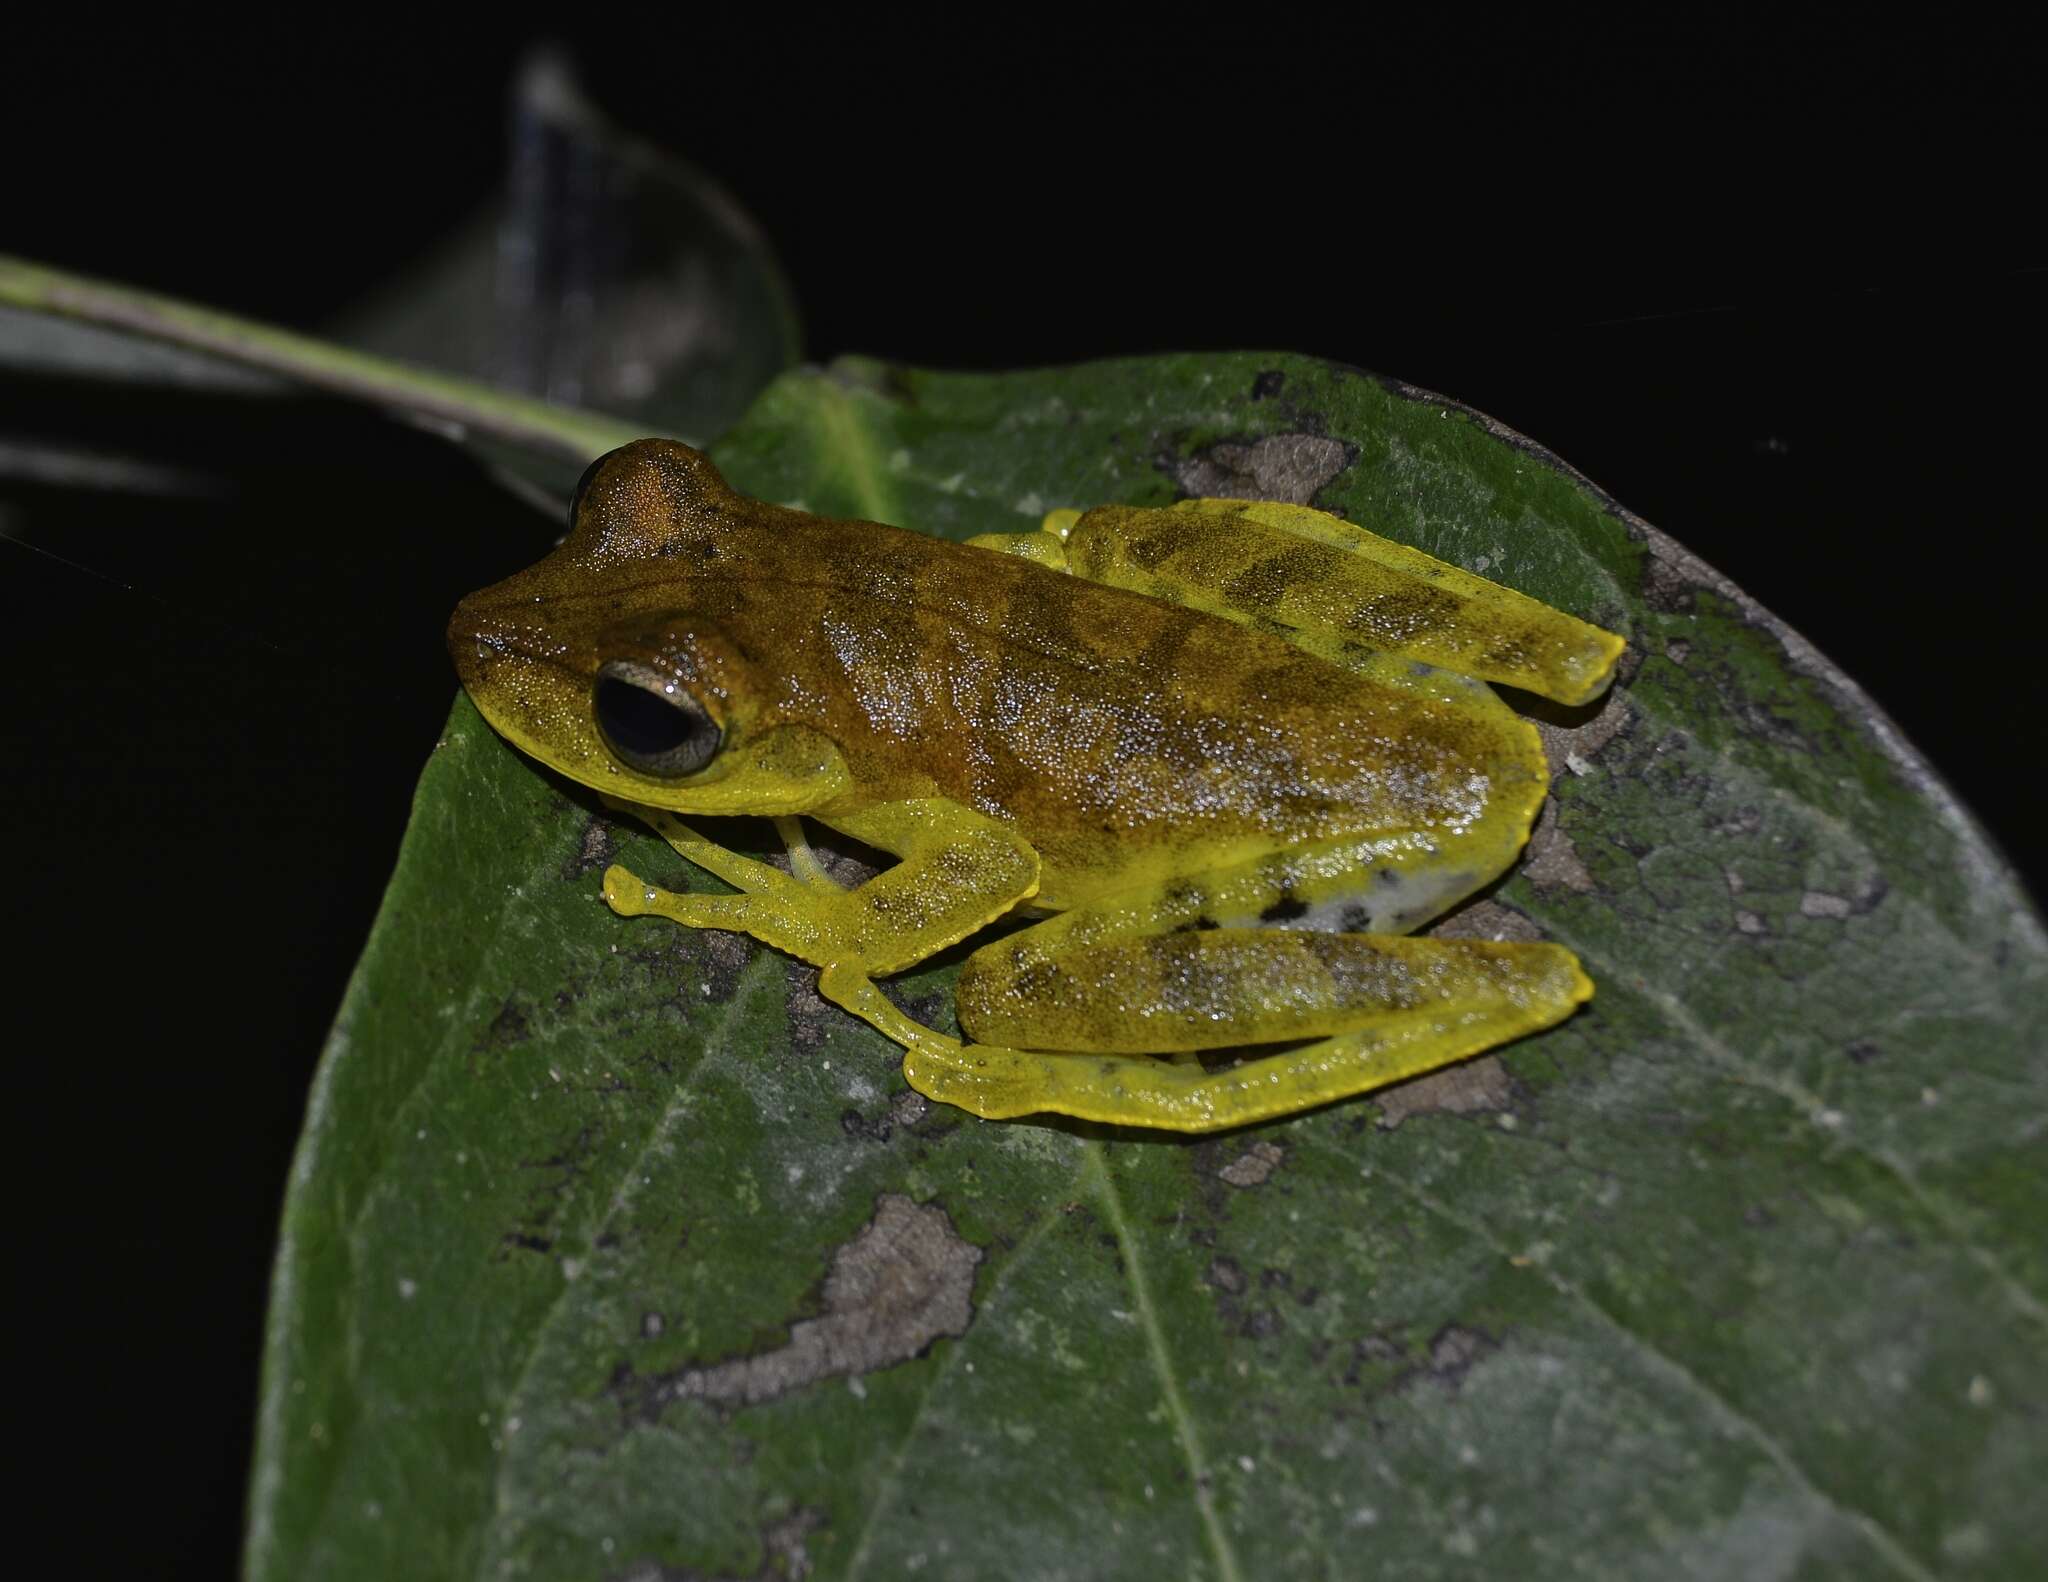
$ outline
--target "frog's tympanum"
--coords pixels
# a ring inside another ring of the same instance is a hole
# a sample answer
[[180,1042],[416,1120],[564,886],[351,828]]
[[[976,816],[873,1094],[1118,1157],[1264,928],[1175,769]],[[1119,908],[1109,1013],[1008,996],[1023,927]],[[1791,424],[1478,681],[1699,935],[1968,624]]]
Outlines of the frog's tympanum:
[[[702,454],[650,439],[600,458],[578,488],[567,540],[534,568],[464,600],[451,621],[449,646],[476,707],[509,742],[654,827],[681,855],[739,893],[671,893],[613,866],[603,893],[616,912],[746,933],[820,967],[821,993],[901,1044],[912,1088],[987,1118],[1049,1112],[1137,1126],[1204,1132],[1315,1106],[1431,1070],[1564,1020],[1592,991],[1573,954],[1556,944],[1412,936],[1412,932],[1510,867],[1547,792],[1539,738],[1487,683],[1580,704],[1607,686],[1623,641],[1543,604],[1308,507],[1220,500],[1054,512],[1041,530],[958,544],[871,522],[826,519],[736,495]],[[914,1021],[875,986],[1002,918],[1043,916],[968,955],[955,988],[963,1042]],[[788,871],[714,845],[678,815],[771,816],[791,853]],[[899,860],[850,889],[831,880],[806,842],[805,817]]]

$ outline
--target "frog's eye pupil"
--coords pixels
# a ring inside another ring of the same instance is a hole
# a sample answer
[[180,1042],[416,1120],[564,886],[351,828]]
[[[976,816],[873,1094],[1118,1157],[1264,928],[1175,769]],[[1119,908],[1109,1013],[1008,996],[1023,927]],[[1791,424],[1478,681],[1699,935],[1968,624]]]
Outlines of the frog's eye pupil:
[[593,696],[593,713],[599,729],[614,756],[626,767],[655,778],[677,778],[694,773],[710,761],[721,744],[722,732],[700,703],[682,688],[650,667],[630,662],[613,662],[600,669]]

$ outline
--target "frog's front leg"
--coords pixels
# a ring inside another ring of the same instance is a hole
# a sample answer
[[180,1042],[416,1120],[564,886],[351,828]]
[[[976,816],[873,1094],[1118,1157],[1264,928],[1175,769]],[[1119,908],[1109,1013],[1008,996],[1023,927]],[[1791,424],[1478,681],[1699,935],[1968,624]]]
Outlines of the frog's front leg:
[[604,897],[623,916],[658,915],[687,926],[743,931],[825,970],[820,983],[829,997],[875,1022],[859,986],[918,962],[975,932],[1037,892],[1038,854],[1014,829],[945,799],[915,799],[875,805],[821,821],[902,860],[850,890],[831,882],[802,843],[796,821],[777,821],[791,847],[795,875],[725,850],[662,809],[634,808],[681,856],[732,884],[742,893],[729,896],[682,894],[659,889],[616,864],[604,875]]

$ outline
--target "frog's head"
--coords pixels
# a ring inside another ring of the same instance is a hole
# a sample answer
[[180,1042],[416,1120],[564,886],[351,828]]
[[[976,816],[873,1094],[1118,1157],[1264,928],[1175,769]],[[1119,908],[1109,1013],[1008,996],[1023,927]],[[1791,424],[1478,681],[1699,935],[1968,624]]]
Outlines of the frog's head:
[[730,490],[706,457],[675,442],[649,439],[619,449],[593,463],[577,486],[565,541],[537,565],[461,601],[447,629],[450,651],[464,686],[489,724],[520,749],[581,783],[628,800],[697,814],[798,812],[819,806],[845,789],[848,773],[833,742],[813,729],[768,718],[769,683],[715,617],[702,612],[756,506]]

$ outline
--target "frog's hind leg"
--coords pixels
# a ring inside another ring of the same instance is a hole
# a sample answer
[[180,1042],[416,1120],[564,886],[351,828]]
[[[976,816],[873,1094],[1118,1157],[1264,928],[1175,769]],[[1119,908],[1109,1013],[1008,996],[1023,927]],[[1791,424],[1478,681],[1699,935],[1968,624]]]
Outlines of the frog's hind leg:
[[[976,1043],[918,1042],[885,1027],[911,1050],[905,1074],[925,1094],[996,1116],[1044,1110],[1127,1124],[1205,1131],[1319,1105],[1428,1071],[1563,1021],[1592,991],[1572,952],[1554,944],[1409,937],[1406,932],[1466,895],[1511,860],[1521,831],[1483,823],[1459,841],[1440,833],[1360,838],[1282,852],[1233,868],[1102,897],[981,948],[964,965],[955,993],[961,1024]],[[1154,1056],[1313,1040],[1219,1071]]]
[[1624,640],[1523,594],[1310,507],[1278,503],[1203,499],[1166,509],[1101,506],[1037,535],[1057,539],[1064,569],[1094,581],[1137,591],[1285,636],[1327,659],[1360,667],[1388,654],[1535,692],[1571,705],[1588,701],[1607,687]]
[[[993,1119],[1046,1111],[1110,1123],[1202,1133],[1307,1109],[1416,1076],[1564,1020],[1593,990],[1570,951],[1551,944],[1316,933],[1271,929],[1191,932],[1135,940],[1094,952],[1059,984],[1033,984],[1022,1015],[976,1003],[963,976],[961,1018],[979,1042],[964,1045],[925,1030],[883,1029],[907,1045],[904,1075],[918,1092]],[[1308,1037],[1315,1041],[1213,1072],[1188,1059],[1169,1060],[1102,1049],[1104,1034],[1113,1045],[1184,1049]],[[1089,1052],[1047,1053],[1049,1042],[1084,1046]]]

